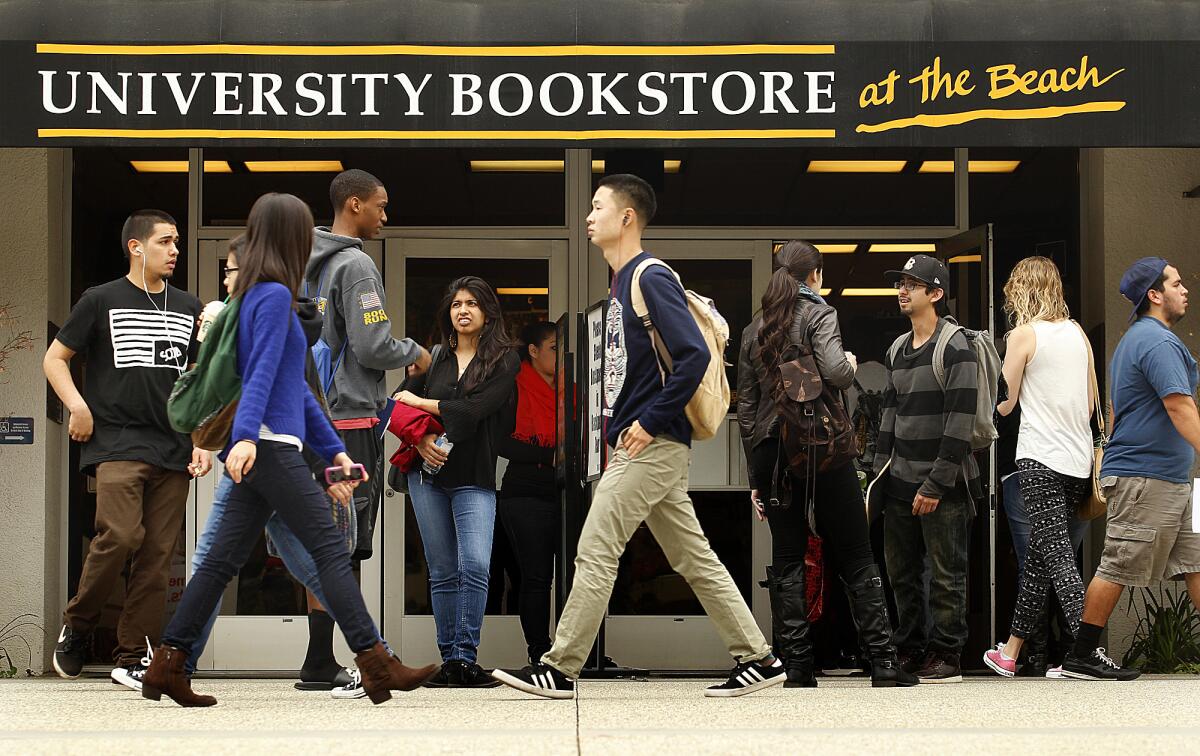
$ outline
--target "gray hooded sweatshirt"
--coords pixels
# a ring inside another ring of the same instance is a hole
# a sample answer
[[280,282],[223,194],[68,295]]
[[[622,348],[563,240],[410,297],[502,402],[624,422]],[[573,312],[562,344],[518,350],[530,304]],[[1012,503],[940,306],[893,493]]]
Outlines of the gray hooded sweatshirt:
[[384,407],[387,396],[385,371],[403,368],[415,362],[420,354],[420,346],[410,339],[393,339],[381,274],[372,259],[363,251],[360,239],[333,234],[327,227],[317,227],[314,231],[313,249],[305,273],[306,296],[317,300],[324,317],[323,337],[331,350],[331,361],[335,362],[342,355],[327,397],[332,416],[336,421],[371,417]]

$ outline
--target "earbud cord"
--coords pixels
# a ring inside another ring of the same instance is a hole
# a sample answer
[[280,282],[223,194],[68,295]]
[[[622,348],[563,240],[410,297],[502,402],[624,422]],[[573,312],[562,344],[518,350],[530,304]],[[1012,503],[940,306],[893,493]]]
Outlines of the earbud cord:
[[[160,310],[153,300],[148,289],[148,285],[146,277],[146,257],[144,252],[140,253],[143,263],[142,267],[143,289],[153,308],[161,315],[165,334],[168,342],[173,345],[167,314],[167,304],[168,288],[167,283],[163,281],[164,288],[163,292],[164,296],[164,304],[162,309]],[[173,366],[181,377],[186,372],[185,367],[180,365],[178,357],[172,357]]]

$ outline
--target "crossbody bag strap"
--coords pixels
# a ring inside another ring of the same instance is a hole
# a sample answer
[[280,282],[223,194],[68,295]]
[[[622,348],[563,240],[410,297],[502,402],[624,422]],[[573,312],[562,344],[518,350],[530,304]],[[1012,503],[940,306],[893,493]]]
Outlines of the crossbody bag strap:
[[1107,427],[1104,406],[1098,386],[1098,379],[1092,347],[1086,333],[1078,322],[1072,319],[1071,321],[1076,327],[1084,341],[1088,356],[1088,374],[1089,388],[1093,396],[1093,410],[1100,436],[1102,445],[1107,445]]

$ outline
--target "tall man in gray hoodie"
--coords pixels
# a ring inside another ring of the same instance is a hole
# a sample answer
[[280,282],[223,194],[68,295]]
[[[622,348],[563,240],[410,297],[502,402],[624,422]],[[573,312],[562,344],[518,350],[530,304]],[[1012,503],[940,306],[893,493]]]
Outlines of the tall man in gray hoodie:
[[[313,248],[305,274],[305,296],[315,299],[324,319],[322,338],[330,349],[331,379],[323,386],[335,426],[353,458],[366,467],[371,480],[356,489],[354,503],[358,518],[357,545],[353,559],[369,559],[382,491],[383,471],[383,447],[378,415],[387,401],[386,371],[412,367],[414,373],[424,372],[430,364],[430,353],[410,338],[394,339],[387,313],[382,276],[372,259],[363,251],[363,241],[375,238],[386,222],[387,192],[380,180],[366,171],[351,169],[336,175],[329,188],[334,214],[332,228],[316,227]],[[340,669],[333,661],[332,637],[333,622],[310,594],[310,641],[304,669]],[[330,685],[313,685],[312,689],[329,689]]]

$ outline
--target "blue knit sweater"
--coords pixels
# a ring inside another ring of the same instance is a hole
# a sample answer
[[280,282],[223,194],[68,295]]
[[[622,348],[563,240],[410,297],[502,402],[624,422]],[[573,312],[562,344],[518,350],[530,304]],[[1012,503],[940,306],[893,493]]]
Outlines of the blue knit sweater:
[[252,287],[243,295],[238,324],[238,370],[242,377],[242,393],[233,425],[230,444],[221,454],[222,461],[234,443],[241,440],[258,441],[261,426],[265,425],[274,433],[294,436],[327,460],[346,450],[344,445],[323,413],[305,380],[305,362],[306,342],[298,317],[292,307],[293,295],[284,285],[265,281]]

